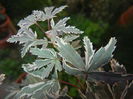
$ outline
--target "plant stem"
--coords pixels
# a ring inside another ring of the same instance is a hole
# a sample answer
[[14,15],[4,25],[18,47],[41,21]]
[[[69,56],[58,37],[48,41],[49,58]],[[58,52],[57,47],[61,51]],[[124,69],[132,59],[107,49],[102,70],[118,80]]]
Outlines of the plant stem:
[[81,88],[77,86],[68,82],[61,80],[59,80],[59,82],[72,86],[77,88],[79,89]]
[[50,26],[50,20],[49,19],[47,20],[48,24],[48,29],[49,31],[51,27]]
[[77,76],[76,78],[80,86],[80,87],[84,87],[83,86],[79,78]]
[[43,33],[45,33],[45,31],[37,22],[36,24]]

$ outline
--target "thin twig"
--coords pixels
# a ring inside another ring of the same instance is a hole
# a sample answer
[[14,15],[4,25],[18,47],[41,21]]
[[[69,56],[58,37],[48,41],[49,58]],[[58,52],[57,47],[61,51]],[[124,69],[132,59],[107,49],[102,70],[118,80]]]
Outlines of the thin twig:
[[50,20],[49,19],[47,20],[48,24],[48,30],[52,29],[51,28],[50,24]]
[[45,31],[37,22],[36,24],[40,30],[44,33],[45,33]]
[[77,86],[68,82],[61,80],[59,80],[59,82],[72,86],[77,88],[79,89],[81,88]]

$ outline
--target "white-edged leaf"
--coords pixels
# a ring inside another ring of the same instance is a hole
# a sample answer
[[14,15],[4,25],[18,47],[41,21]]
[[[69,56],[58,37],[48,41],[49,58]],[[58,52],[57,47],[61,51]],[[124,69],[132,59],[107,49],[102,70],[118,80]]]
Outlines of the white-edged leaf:
[[[74,26],[66,26],[66,22],[70,19],[69,17],[66,17],[60,20],[55,24],[54,20],[51,20],[50,24],[51,23],[51,27],[53,28],[45,33],[49,33],[53,35],[56,36],[56,35],[62,35],[63,33],[66,33],[66,34],[69,33],[69,34],[72,33],[72,34],[80,34],[84,32],[79,30],[79,29],[75,28]],[[54,23],[54,24],[53,23]],[[54,24],[55,24],[55,25]]]
[[78,69],[68,65],[68,63],[67,65],[65,61],[63,61],[63,67],[65,70],[65,72],[71,75],[78,75],[83,73]]
[[53,6],[51,7],[45,7],[44,10],[45,15],[44,15],[42,19],[45,21],[46,20],[52,19],[52,18],[56,17],[56,13],[57,14],[63,10],[63,9],[67,7],[68,6],[62,6],[58,8],[53,9],[55,8]]
[[80,36],[78,35],[67,35],[62,39],[66,42],[70,42],[78,38]]
[[[36,69],[37,67],[35,63],[32,67],[32,69],[36,68],[34,69],[36,70],[30,70],[28,69],[30,65],[33,65],[31,64],[27,64],[22,66],[25,72],[26,72],[35,77],[41,78],[43,81],[43,79],[48,77],[54,66],[54,64],[49,64],[45,67],[40,68]],[[28,66],[27,67],[27,65],[28,65]],[[31,68],[31,67],[30,66],[30,68]]]
[[53,79],[54,80],[50,80],[45,82],[40,82],[33,84],[31,84],[22,88],[21,91],[19,91],[15,97],[16,99],[20,99],[25,96],[28,96],[29,97],[35,94],[40,91],[42,91],[46,93],[50,93],[48,94],[54,93],[60,90],[60,86],[58,82],[59,81],[57,81]]
[[28,28],[32,25],[35,24],[37,20],[36,19],[34,15],[30,15],[25,18],[19,21],[19,23],[17,25],[21,28]]
[[42,39],[37,39],[37,35],[36,32],[33,32],[32,29],[28,28],[30,29],[24,29],[26,30],[20,29],[20,30],[17,35],[14,35],[10,37],[7,41],[13,43],[15,43],[20,42],[18,43],[23,45],[23,47],[21,51],[21,56],[24,57],[26,53],[27,53],[30,48],[30,47],[40,45],[45,46],[43,45],[47,46],[48,43],[46,38]]
[[30,29],[28,29],[22,30],[20,28],[20,30],[17,35],[13,35],[6,41],[13,43],[17,43],[18,41],[20,45],[21,44],[25,43],[29,41],[32,41],[37,38],[36,33],[37,32],[33,33],[34,32]]
[[16,99],[21,99],[22,97],[28,95],[26,96],[31,96],[32,94],[37,92],[38,91],[42,89],[41,87],[46,83],[44,82],[37,82],[39,83],[31,84],[22,88],[20,92],[18,92],[16,96],[15,95]]
[[15,43],[19,42],[21,44],[25,43],[29,41],[30,41],[34,40],[32,39],[25,34],[23,35],[12,35],[7,41],[11,43]]
[[51,63],[52,59],[37,59],[35,62],[36,66],[37,64],[37,69],[43,68],[42,67],[47,65]]
[[78,34],[82,34],[84,32],[80,30],[74,26],[68,26],[63,29],[62,30],[63,32],[68,33]]
[[62,66],[59,60],[57,59],[56,59],[52,61],[55,66],[55,70],[62,71]]
[[68,6],[65,5],[58,8],[55,8],[53,12],[52,11],[52,15],[55,15],[60,12]]
[[92,60],[90,64],[90,69],[89,67],[88,71],[93,71],[98,68],[104,65],[111,59],[113,55],[112,54],[114,50],[116,47],[115,45],[117,41],[116,40],[115,38],[111,38],[109,42],[105,47],[101,47],[94,55]]
[[57,38],[56,40],[57,42],[57,47],[58,45],[57,49],[59,50],[60,57],[61,55],[63,59],[64,58],[67,62],[70,62],[73,66],[78,68],[79,69],[85,69],[84,65],[85,67],[85,65],[81,57],[80,56],[71,45],[63,41],[63,39],[59,38]]
[[36,55],[40,58],[46,58],[51,59],[55,57],[52,53],[52,50],[50,49],[45,49],[35,48],[31,48],[30,52],[34,55]]
[[38,21],[46,21],[44,20],[43,19],[44,14],[45,15],[43,11],[35,10],[34,10],[32,14],[33,15],[35,16],[37,22]]
[[37,40],[26,42],[24,45],[23,43],[23,47],[21,53],[21,57],[24,57],[25,55],[32,46],[43,45],[47,45],[47,42],[45,40],[41,39],[35,39]]
[[[31,67],[29,66],[28,68],[27,66],[25,66],[25,71],[31,74],[31,75],[41,78],[42,79],[49,76],[50,73],[53,70],[53,66],[55,68],[55,70],[61,71],[62,70],[62,66],[57,56],[56,52],[53,49],[39,49],[39,48],[31,48],[31,50],[30,51],[33,55],[37,55],[39,58],[43,58],[43,59],[39,59],[34,62],[35,63],[35,65]],[[30,70],[29,70],[29,67],[30,67]],[[33,68],[33,69],[32,68]],[[28,70],[29,70],[29,71]]]
[[85,67],[87,71],[90,65],[89,64],[93,56],[95,51],[93,50],[93,46],[91,42],[88,38],[89,37],[84,37],[83,41],[84,41],[85,55],[85,63],[86,63]]

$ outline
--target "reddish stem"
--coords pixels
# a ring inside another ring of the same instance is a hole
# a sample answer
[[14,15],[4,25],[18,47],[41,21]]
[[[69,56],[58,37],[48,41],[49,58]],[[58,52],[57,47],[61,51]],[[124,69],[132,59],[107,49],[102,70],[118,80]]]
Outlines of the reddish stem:
[[21,83],[24,78],[26,77],[27,73],[25,73],[25,72],[21,74],[15,82],[17,83]]
[[68,82],[61,80],[59,80],[59,82],[72,86],[77,88],[79,89],[81,88],[77,86]]

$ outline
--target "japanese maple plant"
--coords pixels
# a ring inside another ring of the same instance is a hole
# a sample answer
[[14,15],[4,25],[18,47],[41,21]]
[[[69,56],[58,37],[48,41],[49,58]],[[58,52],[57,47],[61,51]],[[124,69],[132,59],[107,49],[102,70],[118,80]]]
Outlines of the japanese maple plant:
[[[12,35],[8,40],[8,42],[12,43],[16,43],[18,42],[23,47],[21,51],[21,56],[24,57],[27,52],[28,52],[32,53],[30,54],[36,56],[36,60],[32,63],[24,64],[22,66],[23,70],[27,73],[27,78],[25,79],[31,79],[31,82],[30,82],[19,90],[14,97],[14,98],[19,99],[23,98],[40,99],[60,99],[60,98],[64,99],[65,97],[70,98],[67,94],[66,86],[65,88],[61,88],[60,83],[63,83],[71,85],[77,88],[83,99],[87,99],[88,95],[93,91],[89,90],[88,91],[88,86],[92,85],[91,84],[90,82],[97,82],[95,81],[104,82],[110,84],[123,80],[125,81],[128,80],[132,80],[132,79],[131,75],[129,75],[123,76],[121,73],[109,72],[102,71],[99,69],[109,62],[113,56],[112,54],[116,46],[115,46],[117,41],[113,36],[105,47],[101,47],[98,51],[94,50],[92,43],[88,37],[85,37],[80,41],[83,42],[84,48],[84,55],[83,52],[81,57],[80,47],[81,47],[78,39],[79,35],[83,33],[84,32],[78,29],[74,26],[66,25],[66,23],[70,18],[68,17],[58,20],[56,15],[60,12],[65,8],[68,6],[62,6],[58,8],[56,8],[52,6],[53,7],[45,7],[43,11],[38,10],[34,10],[32,14],[23,19],[18,23],[19,29],[17,34],[16,35]],[[66,74],[71,75],[78,79],[79,86],[77,85],[70,84],[69,82],[61,81],[59,77],[59,72],[66,72]],[[42,33],[44,35],[43,39],[38,37],[38,33],[34,30],[33,31],[32,26],[35,26],[40,29]],[[47,25],[48,26],[44,26],[40,25],[40,22],[45,23],[46,21]],[[93,96],[97,99],[101,99],[100,98],[96,98],[96,94]],[[91,92],[89,93],[86,96],[86,92]],[[88,99],[92,99],[94,98],[90,98]],[[82,80],[81,82],[79,81]]]

